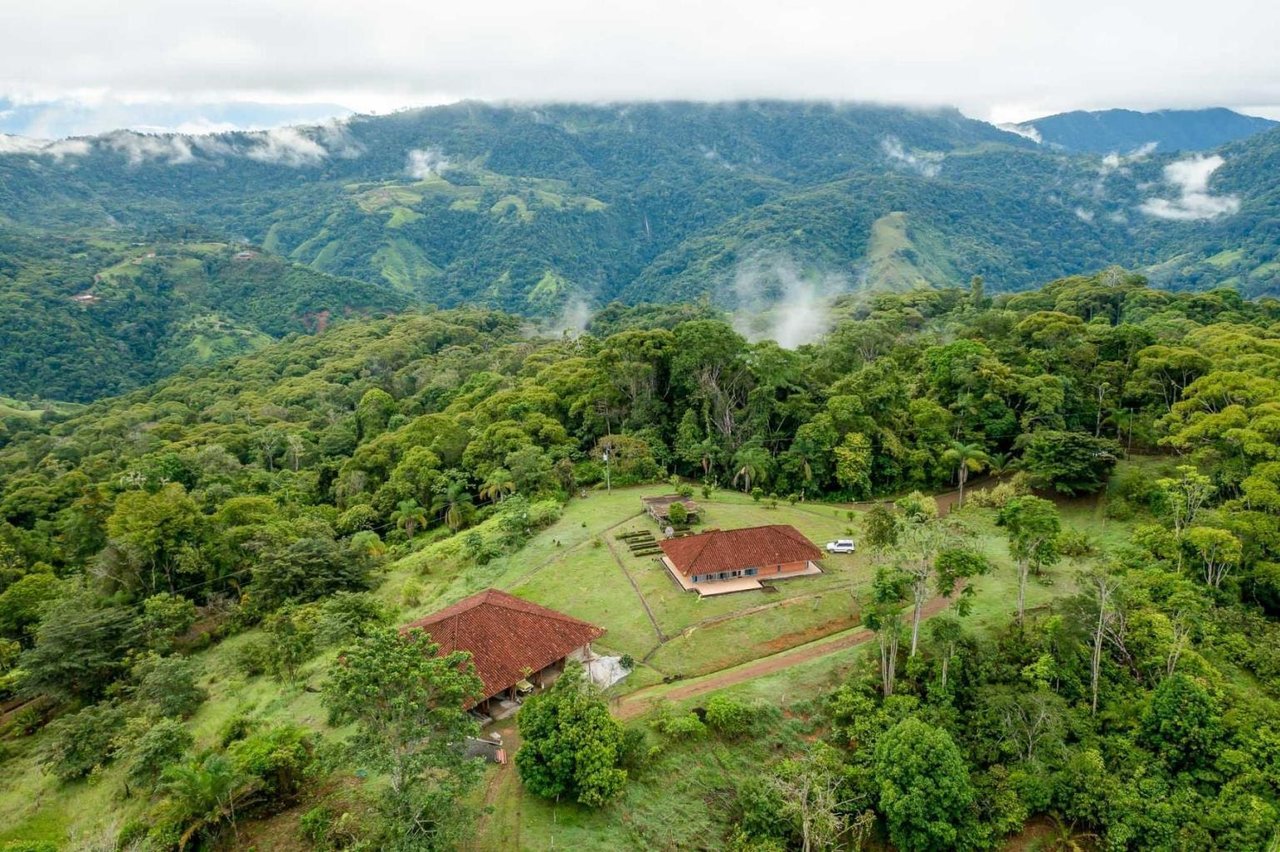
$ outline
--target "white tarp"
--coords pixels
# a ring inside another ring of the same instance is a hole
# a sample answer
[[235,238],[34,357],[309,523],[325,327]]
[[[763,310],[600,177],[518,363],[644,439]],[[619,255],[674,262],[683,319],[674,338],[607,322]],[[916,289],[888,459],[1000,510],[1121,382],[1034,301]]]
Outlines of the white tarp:
[[585,663],[587,673],[592,682],[601,688],[607,688],[627,676],[630,672],[621,666],[621,657],[601,656],[595,656]]

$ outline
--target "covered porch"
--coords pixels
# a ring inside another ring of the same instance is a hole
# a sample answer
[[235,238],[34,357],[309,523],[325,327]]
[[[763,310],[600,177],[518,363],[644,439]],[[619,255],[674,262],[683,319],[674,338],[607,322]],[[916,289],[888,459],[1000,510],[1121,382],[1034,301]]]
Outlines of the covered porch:
[[762,579],[771,582],[797,577],[821,574],[822,570],[818,563],[808,560],[803,569],[779,574],[730,576],[723,579],[710,579],[697,582],[679,571],[669,557],[663,556],[660,560],[673,580],[685,591],[696,591],[700,597],[707,597],[763,589]]

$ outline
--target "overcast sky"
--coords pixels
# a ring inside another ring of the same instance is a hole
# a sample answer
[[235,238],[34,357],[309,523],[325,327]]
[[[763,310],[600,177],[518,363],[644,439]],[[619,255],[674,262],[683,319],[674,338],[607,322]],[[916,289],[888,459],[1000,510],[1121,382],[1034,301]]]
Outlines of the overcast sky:
[[607,0],[477,0],[444,3],[427,0],[225,0],[199,4],[170,0],[5,0],[0,9],[0,96],[21,102],[67,99],[110,104],[133,101],[334,103],[365,113],[463,99],[567,100],[778,97],[956,105],[972,116],[1003,123],[1076,108],[1225,106],[1280,118],[1280,4],[1269,0],[1117,0],[918,0],[914,2],[691,0],[612,3]]

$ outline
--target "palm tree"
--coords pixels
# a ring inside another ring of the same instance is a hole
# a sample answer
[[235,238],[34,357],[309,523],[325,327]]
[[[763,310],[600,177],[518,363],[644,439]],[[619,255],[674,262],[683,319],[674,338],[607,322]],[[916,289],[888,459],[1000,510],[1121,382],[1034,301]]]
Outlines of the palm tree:
[[445,523],[452,531],[456,532],[467,524],[474,510],[474,506],[471,495],[467,492],[464,483],[458,480],[452,480],[437,494],[430,510],[433,515],[442,515]]
[[1014,459],[1008,453],[993,453],[988,456],[987,464],[988,470],[993,476],[998,478],[1002,477],[1012,471],[1016,464]]
[[478,496],[489,502],[500,502],[517,489],[511,474],[507,469],[499,467],[492,471],[478,492]]
[[404,529],[408,538],[413,538],[417,528],[425,526],[428,520],[426,511],[415,499],[409,498],[398,503],[397,510],[392,513],[392,520],[400,527]]
[[733,481],[735,485],[742,479],[744,493],[750,493],[753,482],[763,481],[767,476],[768,467],[771,461],[770,455],[764,448],[757,446],[748,446],[739,450],[734,457],[734,465],[735,473]]
[[954,441],[951,446],[944,454],[943,459],[956,466],[959,486],[958,507],[964,507],[964,489],[970,472],[980,472],[988,461],[989,457],[982,445],[977,443],[965,443],[958,441]]
[[201,761],[167,767],[161,776],[160,789],[167,795],[169,808],[183,830],[179,840],[179,848],[184,848],[195,835],[207,829],[214,829],[227,820],[236,831],[235,801],[247,791],[243,787],[244,779],[229,758],[220,754],[210,754]]

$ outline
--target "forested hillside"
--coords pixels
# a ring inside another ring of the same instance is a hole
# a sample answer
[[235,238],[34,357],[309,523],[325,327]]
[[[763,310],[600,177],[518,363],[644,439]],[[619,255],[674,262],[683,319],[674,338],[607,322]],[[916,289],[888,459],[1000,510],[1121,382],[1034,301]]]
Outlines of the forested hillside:
[[286,334],[323,330],[330,321],[353,315],[402,309],[410,303],[404,295],[366,282],[335,277],[241,246],[172,237],[146,241],[127,241],[116,231],[59,236],[0,232],[0,388],[7,395],[82,402],[129,390],[193,364],[200,364],[249,351]]
[[[594,695],[560,697],[585,718],[601,771],[564,782],[565,831],[609,824],[613,847],[828,848],[874,838],[902,849],[994,848],[1026,829],[1109,848],[1263,849],[1273,842],[1280,805],[1280,468],[1276,460],[1280,305],[1231,292],[1169,293],[1117,268],[1015,295],[946,288],[836,300],[830,334],[793,350],[747,341],[709,307],[610,308],[580,337],[532,337],[519,317],[480,309],[415,312],[339,323],[322,335],[294,337],[74,411],[7,412],[0,438],[0,840],[150,849],[248,843],[303,844],[303,848],[449,848],[477,829],[479,771],[439,744],[474,728],[457,707],[471,686],[455,665],[397,644],[388,626],[501,579],[495,564],[525,576],[536,562],[521,549],[562,514],[604,503],[605,449],[613,488],[675,476],[715,508],[717,493],[742,492],[724,507],[806,506],[855,530],[875,582],[838,597],[876,637],[837,683],[771,708],[714,698],[698,716],[676,703],[624,731]],[[433,710],[396,728],[359,697],[418,674],[442,690],[422,698]],[[857,513],[843,501],[945,490],[973,475],[991,474],[999,483],[946,517],[921,493]],[[536,541],[538,561],[577,546],[577,562],[608,551],[584,519]],[[1089,494],[1113,532],[1103,541],[1059,516]],[[572,581],[567,606],[589,606],[608,579],[604,572]],[[632,655],[616,607],[604,643]],[[558,788],[521,765],[527,797]],[[949,609],[922,626],[921,602],[937,594]],[[636,654],[634,679],[653,684],[665,677]],[[995,572],[1007,593],[983,597],[982,578]],[[1047,603],[1023,607],[1029,587]]]
[[468,103],[306,128],[199,136],[117,134],[47,143],[4,137],[0,152],[0,224],[63,237],[84,228],[109,229],[131,242],[187,229],[222,242],[242,241],[329,274],[355,279],[428,305],[482,304],[528,315],[552,316],[615,300],[658,302],[708,296],[726,307],[805,289],[819,294],[960,285],[980,273],[993,291],[1012,291],[1110,261],[1147,270],[1156,284],[1175,289],[1235,288],[1249,295],[1276,291],[1277,133],[1239,140],[1207,157],[1169,153],[1067,154],[947,110],[768,102],[752,103],[502,106]]

